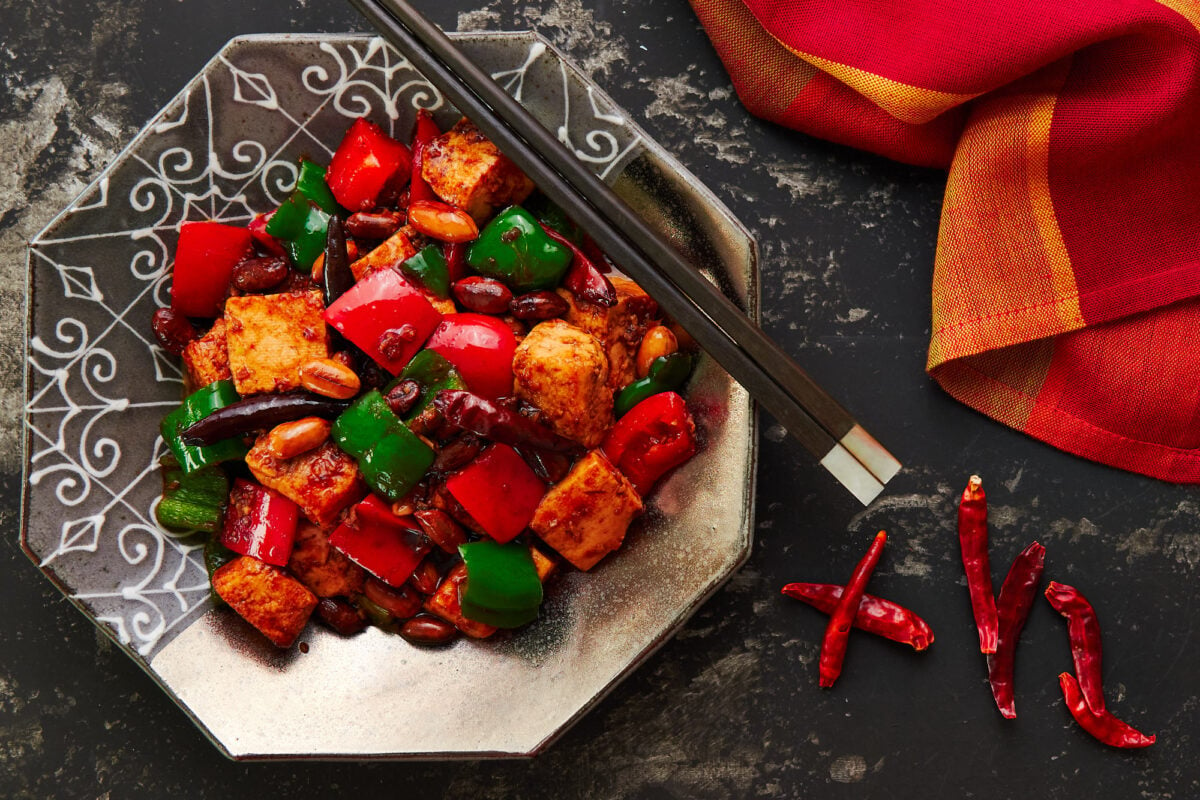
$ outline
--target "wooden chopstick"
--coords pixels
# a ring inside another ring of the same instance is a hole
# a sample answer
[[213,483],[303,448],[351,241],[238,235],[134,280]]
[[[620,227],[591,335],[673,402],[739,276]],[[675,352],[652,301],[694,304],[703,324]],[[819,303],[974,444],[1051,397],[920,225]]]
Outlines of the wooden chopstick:
[[576,221],[636,281],[756,400],[865,505],[875,498],[901,466],[848,413],[716,287],[688,263],[604,183],[562,146],[555,136],[455,47],[442,31],[404,0],[349,0],[395,48],[533,180],[537,187]]

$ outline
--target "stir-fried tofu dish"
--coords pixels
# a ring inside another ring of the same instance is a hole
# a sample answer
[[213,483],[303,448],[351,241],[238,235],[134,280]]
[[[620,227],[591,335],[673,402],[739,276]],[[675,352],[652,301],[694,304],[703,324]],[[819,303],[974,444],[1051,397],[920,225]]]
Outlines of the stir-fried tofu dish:
[[419,112],[411,141],[402,143],[365,118],[353,122],[327,167],[301,158],[294,191],[285,203],[241,226],[202,220],[182,225],[173,268],[170,307],[157,309],[151,325],[159,346],[182,358],[186,397],[162,422],[164,488],[155,516],[167,529],[201,535],[214,595],[278,647],[291,647],[313,617],[347,636],[374,625],[424,646],[524,626],[538,617],[546,583],[562,569],[592,570],[620,546],[658,480],[696,453],[696,427],[680,392],[692,369],[689,341],[635,283],[619,276],[593,242],[467,119],[442,132],[428,113]]

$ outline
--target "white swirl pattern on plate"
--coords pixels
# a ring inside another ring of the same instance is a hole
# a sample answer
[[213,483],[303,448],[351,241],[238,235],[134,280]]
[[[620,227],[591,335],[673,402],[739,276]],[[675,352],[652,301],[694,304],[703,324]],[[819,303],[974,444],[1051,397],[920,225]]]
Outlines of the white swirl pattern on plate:
[[[347,36],[315,41],[296,36],[297,64],[283,71],[257,36],[234,40],[144,131],[92,186],[31,243],[28,268],[31,287],[25,418],[28,436],[24,543],[46,572],[124,646],[146,660],[209,605],[208,584],[196,538],[169,534],[155,524],[153,510],[161,488],[157,463],[164,449],[156,424],[177,403],[183,386],[179,364],[155,344],[148,325],[153,309],[169,304],[169,265],[180,222],[207,218],[238,225],[284,201],[295,179],[298,154],[327,160],[349,118],[366,114],[405,137],[415,107],[447,111],[442,96],[381,39]],[[520,100],[529,80],[538,81],[538,113],[566,145],[602,177],[617,174],[642,144],[641,136],[542,42],[531,38],[524,52],[485,43],[472,55]]]

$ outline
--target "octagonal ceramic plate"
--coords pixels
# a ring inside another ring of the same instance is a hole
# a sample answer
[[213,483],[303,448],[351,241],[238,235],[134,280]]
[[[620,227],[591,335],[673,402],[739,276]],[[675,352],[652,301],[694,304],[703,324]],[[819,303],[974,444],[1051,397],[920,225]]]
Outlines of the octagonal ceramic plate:
[[[148,324],[154,309],[168,303],[171,258],[180,221],[205,218],[241,223],[287,198],[300,154],[326,161],[352,118],[364,114],[406,139],[417,107],[430,108],[444,126],[458,116],[404,58],[374,36],[247,36],[231,41],[135,139],[91,187],[32,241],[29,258],[25,490],[21,541],[27,553],[70,599],[163,687],[224,753],[235,758],[385,758],[530,755],[539,752],[670,636],[742,563],[750,551],[756,436],[752,406],[744,391],[708,359],[702,360],[687,392],[704,440],[701,453],[658,489],[621,550],[590,573],[565,574],[551,584],[541,619],[514,633],[429,651],[375,629],[346,639],[311,624],[296,647],[278,652],[228,610],[213,605],[196,540],[172,535],[156,527],[151,509],[160,491],[158,421],[181,398],[181,367],[155,345]],[[755,243],[726,209],[540,37],[522,34],[461,34],[456,41],[709,276],[756,317],[757,280]]]

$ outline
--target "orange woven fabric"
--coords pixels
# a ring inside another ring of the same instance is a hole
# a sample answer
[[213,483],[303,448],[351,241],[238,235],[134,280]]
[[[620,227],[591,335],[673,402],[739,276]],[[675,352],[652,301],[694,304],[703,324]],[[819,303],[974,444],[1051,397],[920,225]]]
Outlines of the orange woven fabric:
[[1172,481],[1200,482],[1200,82],[1200,0],[1069,0],[1059,3],[1008,0],[690,0],[749,111],[779,124],[908,163],[949,169],[933,275],[931,339],[927,370],[948,393],[987,415],[1067,451],[1110,465]]

